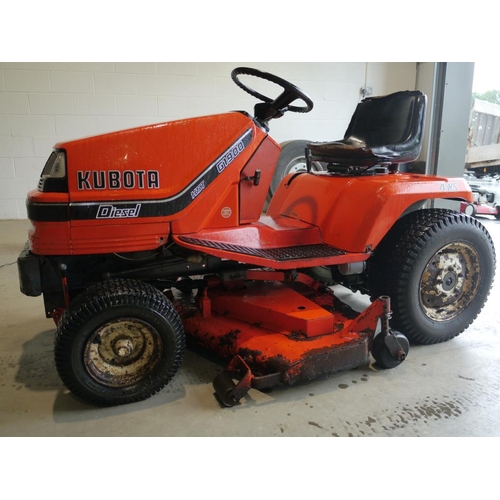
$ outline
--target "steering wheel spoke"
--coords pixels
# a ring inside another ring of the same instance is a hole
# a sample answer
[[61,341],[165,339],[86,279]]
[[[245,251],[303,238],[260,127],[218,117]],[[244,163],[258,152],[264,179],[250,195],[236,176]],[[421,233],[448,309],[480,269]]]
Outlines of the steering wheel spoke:
[[290,104],[296,100],[297,98],[296,94],[289,91],[290,90],[286,90],[276,98],[273,103],[274,107],[280,110],[285,111],[290,110]]

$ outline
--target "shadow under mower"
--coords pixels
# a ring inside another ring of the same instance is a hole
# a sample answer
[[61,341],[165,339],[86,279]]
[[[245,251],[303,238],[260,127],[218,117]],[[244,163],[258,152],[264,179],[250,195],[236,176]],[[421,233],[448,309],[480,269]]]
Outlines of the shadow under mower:
[[[410,341],[429,345],[458,336],[477,316],[488,295],[495,269],[494,246],[485,228],[473,218],[450,210],[422,209],[427,200],[439,198],[473,202],[471,190],[463,179],[401,173],[398,166],[416,159],[421,149],[426,97],[416,90],[365,99],[358,105],[342,141],[307,144],[307,169],[285,176],[276,189],[264,216],[262,211],[280,153],[280,147],[268,134],[270,121],[288,112],[307,113],[314,107],[309,95],[281,78],[255,69],[239,67],[230,74],[236,85],[258,99],[253,116],[243,111],[168,122],[56,144],[41,174],[38,189],[28,192],[27,209],[32,225],[27,243],[18,260],[21,292],[32,297],[43,294],[46,315],[56,321],[55,364],[62,381],[75,396],[96,406],[118,405],[146,399],[166,386],[181,366],[186,338],[229,363],[213,382],[217,398],[224,407],[237,404],[250,388],[262,389],[281,384],[287,385],[367,364],[371,354],[379,366],[392,369],[406,359]],[[370,295],[373,303],[360,314],[343,304],[327,286],[334,282]],[[280,86],[281,92],[274,100],[249,86],[248,79],[258,85],[262,79]],[[312,277],[317,269],[328,270],[328,284]],[[311,168],[316,163],[327,165],[325,170]]]

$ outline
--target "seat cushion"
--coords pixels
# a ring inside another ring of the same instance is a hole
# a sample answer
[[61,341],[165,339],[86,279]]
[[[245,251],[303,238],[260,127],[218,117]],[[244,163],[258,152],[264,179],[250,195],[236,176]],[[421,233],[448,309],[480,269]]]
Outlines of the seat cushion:
[[424,121],[426,100],[425,95],[418,91],[403,91],[385,96],[366,99],[358,104],[343,140],[328,142],[315,142],[307,144],[313,156],[324,161],[346,165],[368,166],[383,163],[401,163],[415,160],[420,153]]

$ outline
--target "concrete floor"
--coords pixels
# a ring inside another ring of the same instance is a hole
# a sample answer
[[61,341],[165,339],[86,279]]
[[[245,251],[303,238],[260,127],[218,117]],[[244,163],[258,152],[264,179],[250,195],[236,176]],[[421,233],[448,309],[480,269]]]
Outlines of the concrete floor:
[[[16,265],[0,267],[0,306],[2,314],[0,329],[0,436],[329,436],[500,436],[500,316],[497,309],[500,297],[500,287],[497,279],[487,304],[476,322],[458,338],[441,345],[412,347],[406,361],[394,370],[380,371],[370,365],[346,373],[334,375],[295,387],[275,389],[267,395],[253,390],[240,406],[222,410],[214,400],[211,382],[221,367],[187,350],[183,365],[172,383],[157,395],[143,402],[113,408],[99,409],[88,406],[75,399],[60,382],[53,363],[54,323],[44,317],[42,298],[28,298],[20,293]],[[0,266],[15,261],[27,237],[28,221],[0,221]],[[482,219],[494,239],[496,248],[500,249],[500,221]],[[358,306],[364,307],[365,299],[351,296]]]

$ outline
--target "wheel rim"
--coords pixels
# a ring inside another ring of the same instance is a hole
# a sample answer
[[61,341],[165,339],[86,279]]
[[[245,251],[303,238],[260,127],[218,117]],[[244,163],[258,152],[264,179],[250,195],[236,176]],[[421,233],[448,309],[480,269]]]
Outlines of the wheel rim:
[[163,345],[157,330],[147,323],[135,318],[122,318],[104,324],[97,329],[87,343],[84,354],[84,362],[89,374],[98,382],[109,387],[125,387],[133,385],[151,374],[161,358]]
[[[307,172],[306,160],[304,156],[300,156],[295,158],[288,164],[285,172],[283,176],[293,173],[302,172]],[[325,170],[320,162],[311,162],[311,170],[316,172],[320,172]]]
[[434,254],[424,269],[420,283],[420,304],[425,314],[432,320],[441,322],[450,320],[458,316],[468,307],[475,297],[480,283],[481,269],[479,254],[470,244],[463,242],[456,242],[446,245]]

